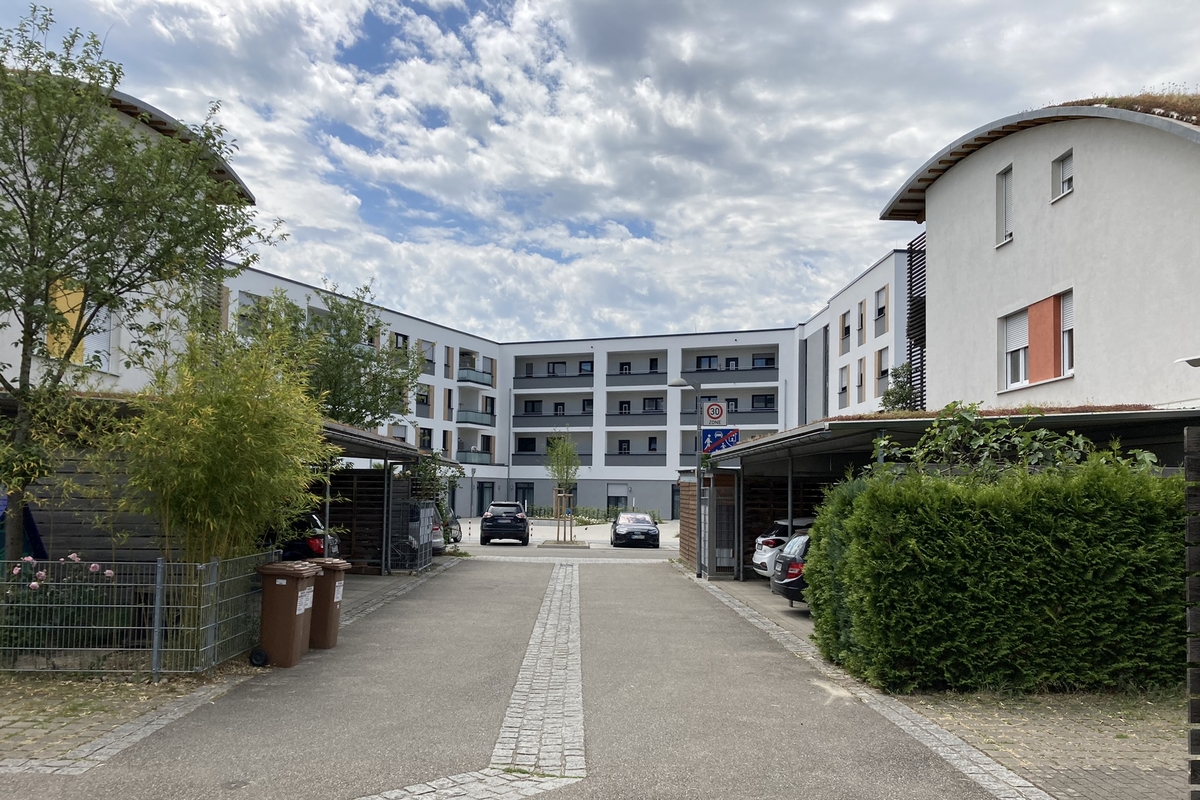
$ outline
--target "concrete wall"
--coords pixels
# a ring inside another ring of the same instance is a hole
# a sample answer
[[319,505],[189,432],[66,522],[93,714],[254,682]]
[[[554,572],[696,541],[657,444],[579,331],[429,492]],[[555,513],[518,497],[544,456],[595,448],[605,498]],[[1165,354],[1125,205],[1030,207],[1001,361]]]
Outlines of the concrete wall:
[[[950,169],[927,191],[928,301],[928,407],[937,408],[953,400],[980,401],[990,406],[1110,404],[1133,403],[1200,405],[1200,372],[1172,362],[1177,358],[1200,354],[1200,316],[1194,313],[1198,285],[1195,258],[1200,245],[1200,192],[1188,177],[1200,173],[1200,146],[1181,137],[1136,123],[1108,118],[1058,122],[1015,133],[980,149]],[[1002,318],[1069,289],[1074,293],[1075,375],[1004,391]],[[997,247],[997,174],[1011,165],[1013,172],[1013,238]],[[1074,154],[1074,190],[1052,203],[1052,163],[1069,150]]]

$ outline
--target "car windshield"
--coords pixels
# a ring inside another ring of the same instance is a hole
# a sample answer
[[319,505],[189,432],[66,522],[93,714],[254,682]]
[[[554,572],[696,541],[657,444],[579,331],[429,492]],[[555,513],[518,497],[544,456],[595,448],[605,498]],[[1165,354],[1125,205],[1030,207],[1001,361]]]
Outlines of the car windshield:
[[794,536],[785,546],[782,552],[786,555],[796,555],[802,552],[809,539],[808,535]]
[[494,516],[515,516],[523,511],[521,506],[515,504],[511,505],[493,505],[489,507],[488,512]]
[[620,513],[616,523],[624,525],[654,525],[653,520],[648,514],[634,513]]

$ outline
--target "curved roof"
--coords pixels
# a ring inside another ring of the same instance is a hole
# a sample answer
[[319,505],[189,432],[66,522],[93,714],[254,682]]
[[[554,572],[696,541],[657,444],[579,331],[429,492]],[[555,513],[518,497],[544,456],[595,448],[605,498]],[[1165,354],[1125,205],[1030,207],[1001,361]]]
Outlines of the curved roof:
[[[122,92],[114,90],[109,94],[109,104],[117,111],[140,121],[164,136],[176,137],[186,141],[191,138],[188,128],[183,123],[149,104]],[[251,204],[255,204],[255,198],[243,181],[223,159],[218,159],[211,173],[216,180],[233,182],[238,188],[238,193]]]
[[1006,117],[976,129],[946,147],[930,159],[910,177],[888,202],[880,215],[881,220],[913,221],[920,223],[925,222],[925,191],[943,174],[972,153],[1006,136],[1037,126],[1076,119],[1114,119],[1147,126],[1180,136],[1200,145],[1200,127],[1163,116],[1097,105],[1093,106],[1060,106],[1030,111]]

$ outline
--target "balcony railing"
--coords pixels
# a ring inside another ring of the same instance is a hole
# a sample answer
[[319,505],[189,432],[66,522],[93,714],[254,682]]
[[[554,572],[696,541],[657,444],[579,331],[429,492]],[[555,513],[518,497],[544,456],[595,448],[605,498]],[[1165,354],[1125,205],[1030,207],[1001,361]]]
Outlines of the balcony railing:
[[416,403],[414,404],[415,414],[418,417],[427,419],[432,418],[430,406],[428,404]]
[[459,366],[457,381],[462,382],[467,382],[489,387],[493,386],[493,374],[484,372],[471,368]]
[[491,427],[495,427],[495,415],[481,411],[465,409],[460,408],[457,413],[457,422],[475,424]]
[[593,417],[592,413],[580,414],[542,414],[518,414],[513,416],[513,428],[562,427],[567,426],[578,427],[590,427],[593,423]]
[[513,379],[513,389],[578,388],[592,387],[594,383],[594,373],[563,374],[551,374],[518,376]]
[[[545,466],[547,463],[547,455],[544,453],[526,452],[517,452],[512,454],[512,466]],[[592,452],[585,453],[581,452],[577,454],[579,458],[581,466],[592,467]]]
[[778,382],[779,370],[775,367],[742,369],[720,369],[683,371],[682,376],[687,380],[694,383],[698,380],[703,387],[712,384],[749,383],[771,383]]
[[633,453],[605,453],[605,466],[645,466],[650,467],[666,465],[666,454],[655,452]]
[[608,427],[648,427],[659,428],[667,426],[667,416],[665,411],[644,411],[640,412],[618,413],[606,413],[606,423]]
[[667,385],[667,373],[662,371],[655,372],[642,372],[608,373],[606,377],[606,382],[609,387],[629,386]]
[[492,464],[492,454],[485,452],[465,451],[461,450],[456,453],[456,460],[461,464]]

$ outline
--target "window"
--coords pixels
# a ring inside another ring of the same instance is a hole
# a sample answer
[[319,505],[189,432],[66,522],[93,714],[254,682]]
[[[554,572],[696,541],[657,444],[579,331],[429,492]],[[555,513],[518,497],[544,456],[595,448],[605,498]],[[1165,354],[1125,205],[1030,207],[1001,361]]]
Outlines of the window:
[[719,401],[717,396],[701,396],[697,398],[697,409],[698,409],[709,403],[715,402]]
[[736,413],[738,410],[738,398],[725,398],[726,412],[729,414]]
[[1067,292],[1060,296],[1060,303],[1062,338],[1062,375],[1072,375],[1074,367],[1073,328],[1073,292]]
[[562,361],[556,362],[549,362],[547,366],[547,375],[551,376],[560,375],[566,375],[566,362]]
[[738,370],[738,358],[734,357],[726,358],[725,367],[726,370]]
[[538,400],[526,400],[524,403],[524,414],[529,415],[538,415],[542,414],[542,401]]
[[1023,310],[1004,319],[1005,363],[1005,385],[1009,388],[1028,384],[1028,312]]
[[407,426],[403,425],[390,425],[389,430],[392,437],[400,441],[407,441]]
[[849,366],[844,366],[839,368],[838,378],[839,382],[838,397],[838,405],[839,409],[848,407],[849,401],[848,392],[849,370]]
[[875,335],[877,336],[887,332],[887,318],[889,287],[885,286],[875,292]]
[[444,378],[453,379],[453,370],[454,348],[446,345],[445,349]]
[[536,452],[536,437],[518,437],[517,442],[517,452],[526,453],[532,453]]
[[579,362],[579,374],[592,374],[593,370],[594,362],[590,360]]
[[111,355],[113,326],[111,313],[107,310],[102,310],[96,314],[84,337],[82,345],[82,355],[85,360],[91,363],[101,372],[109,372],[112,365]]
[[416,389],[415,400],[416,404],[429,406],[429,394],[430,390],[428,386],[422,384]]
[[527,362],[525,365],[525,377],[532,377],[534,374],[534,364],[531,362]]
[[716,370],[718,366],[717,356],[713,355],[709,355],[705,356],[696,356],[696,371],[707,370]]
[[775,409],[775,394],[762,394],[760,395],[752,395],[752,408],[756,410],[771,410]]
[[582,401],[582,414],[592,414],[594,406],[592,398],[584,398]]
[[621,400],[618,404],[618,413],[624,415],[631,413],[631,402],[627,400]]
[[632,366],[631,362],[619,362],[619,373],[623,375],[627,375],[632,373]]
[[757,369],[775,368],[776,364],[775,354],[754,354],[752,357],[752,368]]
[[428,428],[419,428],[419,448],[425,450],[432,450],[432,429]]
[[623,439],[618,441],[618,454],[630,454],[630,440]]
[[485,414],[494,415],[495,413],[495,406],[496,398],[491,396],[484,396],[483,401],[484,405],[483,409]]
[[865,329],[866,307],[866,301],[859,301],[858,308],[857,344],[861,346],[865,344],[866,334]]
[[1012,165],[997,175],[997,203],[996,207],[997,221],[997,244],[1003,244],[1013,239],[1013,208]]
[[655,398],[643,398],[643,412],[661,412],[663,409],[663,398],[653,397]]
[[659,370],[659,358],[649,358],[649,373],[657,373]]
[[565,415],[565,402],[554,402],[554,415],[559,416]]
[[527,511],[529,506],[534,505],[534,483],[530,482],[517,482],[515,485],[515,500],[523,506]]
[[482,372],[488,375],[494,375],[494,359],[487,357],[482,357]]
[[442,453],[449,453],[451,445],[451,435],[450,431],[443,431],[442,438]]
[[657,452],[658,448],[658,437],[654,436],[648,437],[647,450],[650,452]]
[[394,347],[397,349],[407,349],[409,345],[409,339],[408,335],[394,331]]
[[1052,163],[1052,199],[1056,199],[1070,193],[1073,189],[1073,152],[1069,151]]
[[865,383],[866,363],[865,358],[860,358],[857,362],[856,402],[861,403],[865,401]]
[[889,348],[885,347],[875,352],[875,369],[876,381],[874,397],[881,397],[887,389],[890,369],[889,354]]
[[488,435],[481,435],[480,440],[481,441],[480,448],[482,452],[490,454],[493,450],[493,437]]
[[849,316],[849,311],[840,315],[839,320],[840,341],[839,342],[839,355],[845,355],[849,350],[850,331]]

